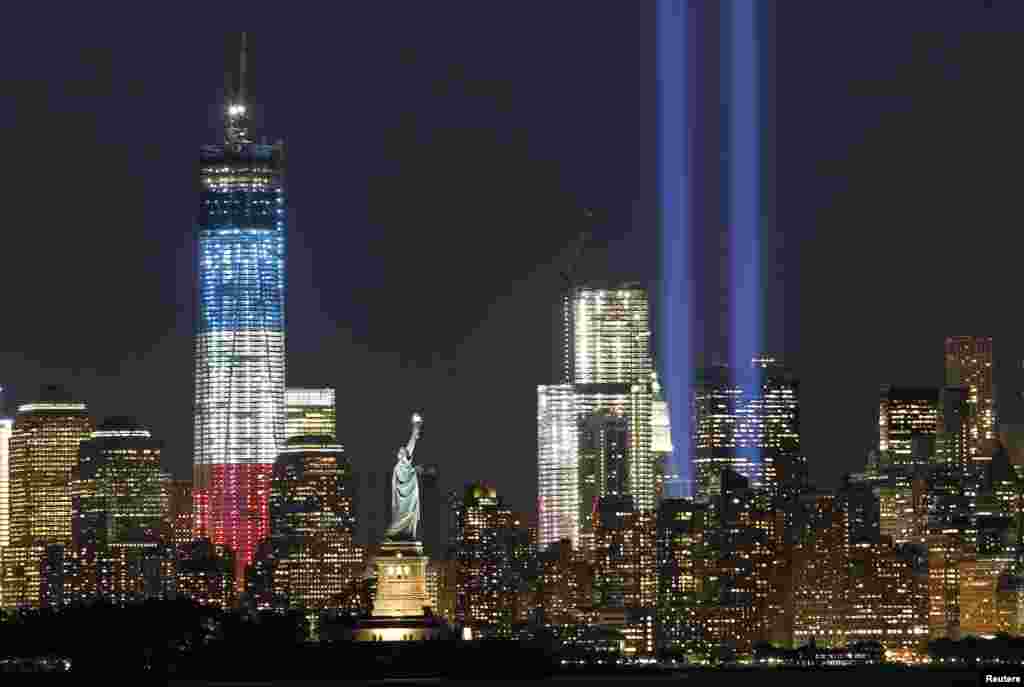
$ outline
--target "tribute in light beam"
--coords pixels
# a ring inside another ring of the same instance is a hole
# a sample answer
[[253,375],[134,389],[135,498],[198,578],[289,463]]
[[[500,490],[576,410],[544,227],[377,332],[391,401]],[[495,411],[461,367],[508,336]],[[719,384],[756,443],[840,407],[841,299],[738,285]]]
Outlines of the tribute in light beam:
[[657,52],[659,167],[658,171],[661,245],[661,297],[659,359],[670,416],[671,433],[675,439],[670,463],[665,466],[664,496],[674,498],[689,496],[691,481],[690,408],[691,381],[693,374],[692,351],[693,299],[689,194],[689,124],[687,114],[687,21],[688,3],[683,0],[659,0],[657,8]]
[[[760,396],[762,384],[762,369],[751,362],[762,352],[761,226],[760,162],[759,71],[759,30],[758,11],[766,9],[754,0],[728,0],[721,4],[723,37],[723,75],[728,81],[728,87],[723,89],[723,96],[728,97],[728,225],[730,233],[731,279],[731,310],[730,361],[736,381],[747,399]],[[750,456],[755,472],[760,466],[760,455]]]

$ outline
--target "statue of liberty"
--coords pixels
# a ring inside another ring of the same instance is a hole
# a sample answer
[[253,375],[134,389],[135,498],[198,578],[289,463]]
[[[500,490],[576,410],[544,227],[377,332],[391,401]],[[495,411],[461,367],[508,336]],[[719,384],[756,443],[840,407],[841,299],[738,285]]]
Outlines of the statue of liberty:
[[412,458],[416,443],[422,432],[423,417],[417,413],[412,416],[412,433],[407,445],[398,449],[396,464],[393,471],[392,488],[392,521],[386,532],[386,539],[394,541],[416,541],[420,515],[419,475],[423,470],[422,466],[412,464]]

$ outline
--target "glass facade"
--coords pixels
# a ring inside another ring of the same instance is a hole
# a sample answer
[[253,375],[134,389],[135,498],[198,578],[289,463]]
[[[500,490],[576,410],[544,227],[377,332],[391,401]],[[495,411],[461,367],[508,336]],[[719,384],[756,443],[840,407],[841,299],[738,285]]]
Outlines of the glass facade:
[[93,427],[85,404],[76,402],[61,387],[44,387],[38,402],[20,406],[9,437],[9,545],[2,549],[2,579],[0,583],[0,604],[6,607],[21,606],[37,608],[52,601],[48,583],[53,576],[45,573],[47,551],[62,551],[71,544],[72,512],[70,482],[77,463],[80,443],[89,437]]
[[648,380],[654,368],[650,352],[649,305],[646,291],[638,285],[624,284],[611,286],[580,286],[565,298],[563,320],[565,332],[563,337],[565,382],[579,384],[631,384],[639,380]]
[[13,427],[13,420],[5,418],[0,418],[0,548],[8,546],[10,542],[9,518],[10,512],[9,508],[10,504],[9,500],[10,488],[9,482],[10,472],[9,444]]
[[147,574],[152,568],[146,562],[157,555],[160,544],[161,525],[166,512],[166,475],[159,469],[163,443],[151,437],[150,432],[129,418],[112,418],[103,423],[80,448],[80,458],[71,483],[73,520],[72,526],[74,573],[65,580],[65,596],[82,600],[95,596],[118,603],[145,598],[147,594]]
[[935,388],[905,388],[882,386],[879,407],[879,451],[884,464],[888,466],[903,466],[926,465],[932,460],[939,422],[940,392]]
[[275,594],[287,598],[291,606],[310,610],[322,608],[336,602],[364,573],[362,549],[354,541],[356,517],[355,490],[353,470],[340,445],[334,444],[331,435],[290,438],[274,465],[270,506],[271,540],[276,561],[272,575]]
[[[650,310],[647,291],[639,285],[627,284],[594,285],[578,286],[565,303],[564,323],[568,347],[565,352],[567,381],[575,385],[577,423],[584,427],[594,416],[617,415],[623,417],[628,429],[622,437],[626,444],[626,453],[622,462],[630,467],[621,487],[633,496],[637,509],[645,512],[654,510],[655,478],[651,451],[653,384],[653,362],[650,349]],[[580,440],[586,441],[587,432],[581,432]],[[603,488],[600,496],[613,493]]]
[[994,439],[997,419],[993,379],[993,341],[991,337],[965,337],[948,337],[945,342],[945,361],[946,385],[967,388],[967,414],[965,426],[969,457],[985,455],[987,448],[985,442]]
[[510,630],[514,595],[506,582],[510,565],[507,543],[515,522],[512,512],[499,498],[494,489],[482,484],[466,485],[463,500],[451,503],[454,528],[449,533],[456,565],[455,594],[455,617],[458,622],[473,629],[475,634],[502,636]]
[[336,437],[336,409],[335,400],[336,394],[334,388],[287,388],[286,395],[287,419],[286,424],[286,439],[304,436],[329,436]]
[[129,421],[105,421],[80,448],[80,461],[72,483],[74,510],[76,516],[74,530],[76,545],[88,541],[107,546],[128,545],[157,545],[165,509],[164,476],[159,464],[164,443],[151,438],[150,432]]
[[572,541],[574,548],[578,546],[579,528],[579,474],[578,470],[579,434],[575,419],[574,390],[572,384],[538,386],[538,540],[541,547],[567,539]]
[[607,494],[607,481],[591,480],[589,465],[596,449],[593,428],[609,417],[620,417],[617,438],[625,452],[618,457],[623,470],[616,470],[622,482],[613,492],[628,491],[641,511],[654,511],[656,495],[656,478],[652,442],[653,407],[656,383],[650,349],[649,304],[646,290],[637,284],[593,284],[576,287],[563,298],[563,384],[538,387],[539,541],[543,547],[567,538],[579,549],[581,532],[593,499]]
[[285,261],[286,246],[283,144],[265,145],[249,143],[241,133],[221,145],[203,146],[200,157],[200,207],[197,231],[198,253],[198,318],[195,345],[194,462],[194,525],[197,536],[210,538],[214,545],[229,547],[235,555],[237,580],[244,579],[243,567],[251,561],[257,544],[268,532],[267,500],[273,463],[285,438]]
[[42,540],[49,544],[70,544],[72,519],[71,496],[68,484],[77,465],[80,444],[89,438],[93,428],[85,405],[65,399],[62,391],[45,392],[46,401],[20,406],[13,429],[10,444],[10,544],[27,546]]
[[757,357],[751,364],[761,381],[760,393],[749,392],[749,385],[742,382],[743,374],[738,375],[730,368],[720,367],[703,371],[694,390],[693,420],[697,494],[704,496],[719,494],[718,480],[723,468],[733,469],[751,481],[752,486],[777,487],[779,465],[784,457],[798,457],[800,452],[799,405],[798,382],[780,366]]
[[584,420],[580,427],[579,473],[579,514],[581,549],[588,551],[593,550],[593,515],[599,499],[604,496],[617,496],[629,493],[629,476],[630,468],[628,457],[629,423],[623,415],[595,414]]
[[670,415],[667,401],[662,394],[662,388],[654,376],[652,385],[653,399],[651,405],[651,451],[654,468],[655,492],[658,501],[664,497],[666,484],[684,485],[688,488],[681,468],[673,460],[673,449],[670,422]]

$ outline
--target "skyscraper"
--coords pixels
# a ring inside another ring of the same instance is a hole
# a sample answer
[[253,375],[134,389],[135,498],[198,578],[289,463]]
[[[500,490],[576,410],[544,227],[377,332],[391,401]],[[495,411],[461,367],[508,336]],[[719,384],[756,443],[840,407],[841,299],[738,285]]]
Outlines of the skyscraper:
[[[652,436],[653,366],[650,348],[649,305],[646,289],[636,284],[591,284],[576,286],[562,298],[562,384],[538,387],[539,539],[543,547],[568,537],[578,547],[582,512],[589,512],[586,502],[607,494],[607,481],[592,484],[580,478],[580,457],[599,449],[605,453],[621,443],[625,450],[618,459],[624,469],[622,488],[632,496],[638,510],[653,511],[655,502],[655,467],[651,449]],[[607,431],[595,429],[609,418],[615,418],[616,440]]]
[[36,608],[47,603],[53,570],[48,567],[48,552],[59,558],[71,541],[72,515],[70,481],[77,463],[80,443],[88,438],[93,427],[84,403],[76,402],[63,388],[55,386],[43,387],[38,401],[20,406],[10,437],[10,454],[9,545],[2,550],[0,602],[5,607],[22,606]]
[[[564,300],[565,354],[565,382],[574,384],[577,424],[584,425],[594,416],[617,415],[624,420],[623,435],[628,472],[622,485],[632,497],[638,511],[653,511],[655,491],[654,467],[651,454],[653,383],[653,365],[650,348],[650,315],[647,291],[637,284],[623,284],[579,286]],[[608,494],[607,490],[602,490],[601,496]]]
[[10,536],[12,545],[28,546],[41,540],[49,544],[70,544],[72,520],[70,481],[78,462],[80,444],[88,438],[93,428],[85,404],[75,401],[62,387],[50,386],[43,389],[39,401],[19,407],[10,442]]
[[[719,494],[720,488],[718,481],[723,468],[732,469],[749,479],[753,486],[777,487],[782,460],[800,456],[800,413],[798,381],[783,367],[770,358],[754,358],[748,370],[735,370],[725,367],[710,368],[701,372],[694,390],[694,451],[696,494],[704,496]],[[761,384],[752,391],[750,385],[741,382],[752,369]]]
[[156,546],[159,541],[162,520],[165,514],[164,483],[165,476],[160,467],[163,442],[152,438],[150,431],[131,418],[106,419],[80,448],[79,463],[76,467],[72,486],[75,520],[73,532],[76,543],[94,542],[102,546]]
[[245,37],[243,33],[239,87],[226,105],[224,143],[204,146],[200,150],[200,203],[196,234],[198,246],[198,316],[195,343],[194,464],[194,511],[196,534],[233,550],[238,568],[235,580],[244,580],[243,567],[251,561],[257,544],[268,532],[267,501],[273,464],[285,436],[285,242],[284,144],[256,144],[249,138],[245,83]]
[[71,587],[85,597],[96,595],[111,601],[121,602],[144,598],[146,590],[147,559],[154,559],[160,544],[161,525],[165,514],[165,476],[160,467],[163,442],[152,438],[151,433],[132,418],[107,418],[82,445],[71,487],[73,520],[72,533],[76,575]]
[[340,446],[328,435],[290,438],[274,466],[270,507],[271,519],[271,539],[276,562],[273,578],[274,591],[287,598],[293,607],[310,610],[319,609],[347,589],[363,570],[362,549],[354,543],[355,499],[352,467]]
[[883,467],[923,467],[933,459],[937,432],[939,428],[940,392],[935,388],[906,388],[883,385],[880,392],[878,423],[879,431],[879,450]]
[[574,390],[571,384],[538,386],[538,539],[542,548],[566,538],[573,542],[574,547],[578,545],[579,529],[579,476],[578,472],[579,436],[575,420]]
[[668,402],[662,394],[662,387],[653,375],[652,390],[653,395],[652,406],[652,428],[651,449],[655,475],[656,495],[659,500],[663,497],[666,483],[680,484],[684,477],[680,473],[680,468],[672,462],[673,449]]
[[301,436],[337,436],[336,421],[335,390],[331,388],[286,388],[286,399],[287,418],[286,423],[286,439]]
[[945,342],[945,382],[947,386],[967,387],[968,412],[965,425],[969,456],[973,457],[984,452],[985,441],[995,438],[997,419],[993,378],[993,341],[991,337],[962,336],[947,338]]
[[455,616],[458,622],[464,626],[472,627],[475,636],[493,634],[507,636],[512,620],[513,592],[507,584],[508,572],[511,564],[508,546],[515,521],[511,511],[499,498],[494,489],[482,484],[468,484],[462,500],[453,499],[451,506],[452,527],[450,528],[451,550],[457,563]]
[[635,283],[603,284],[594,283],[577,287],[563,297],[563,371],[565,383],[582,384],[632,384],[650,379],[653,367],[650,349],[649,308],[647,293],[643,287]]
[[9,527],[10,505],[9,498],[10,490],[9,479],[10,475],[9,444],[13,427],[13,420],[6,418],[0,418],[0,548],[8,546],[10,542],[10,531]]

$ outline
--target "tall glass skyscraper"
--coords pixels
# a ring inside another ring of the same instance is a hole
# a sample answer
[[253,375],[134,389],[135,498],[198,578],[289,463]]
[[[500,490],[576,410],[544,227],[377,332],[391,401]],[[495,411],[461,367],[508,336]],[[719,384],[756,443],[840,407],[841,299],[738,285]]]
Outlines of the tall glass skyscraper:
[[237,567],[236,580],[244,580],[243,569],[251,561],[258,541],[268,534],[267,502],[273,464],[285,436],[285,241],[284,144],[256,144],[249,137],[244,91],[245,69],[245,40],[243,35],[241,85],[226,106],[224,143],[200,148],[200,204],[196,235],[198,246],[198,317],[195,344],[194,466],[194,513],[196,534],[233,549]]
[[28,546],[37,542],[67,545],[71,542],[72,512],[69,482],[78,461],[80,443],[89,439],[93,426],[85,404],[77,401],[60,386],[43,387],[39,401],[19,406],[10,442],[10,543],[15,546]]
[[[654,511],[657,482],[651,448],[652,433],[653,365],[650,348],[650,312],[647,292],[641,285],[630,283],[590,283],[576,286],[563,296],[562,313],[562,384],[538,386],[538,492],[539,544],[546,546],[568,537],[578,549],[589,545],[586,522],[591,518],[596,497],[623,492],[632,496],[639,511]],[[596,465],[614,466],[615,480],[609,481],[611,473],[595,472]]]
[[[744,476],[753,487],[778,488],[780,465],[787,459],[802,459],[800,447],[800,412],[798,379],[772,358],[756,357],[744,371],[726,367],[709,368],[700,371],[693,392],[693,442],[696,496],[721,496],[722,469],[728,468]],[[751,376],[760,382],[760,387],[750,391]]]
[[274,467],[270,505],[271,523],[271,538],[276,565],[273,574],[274,591],[287,599],[293,608],[319,609],[361,579],[363,572],[363,551],[355,542],[356,509],[352,466],[340,445],[336,444],[331,436],[290,437],[280,454]]
[[575,396],[573,384],[539,385],[538,391],[538,538],[541,545],[546,546],[568,538],[576,548],[579,544],[579,433],[576,422]]
[[152,438],[150,431],[137,423],[132,417],[108,418],[87,440],[81,443],[78,464],[72,475],[71,490],[74,519],[72,526],[72,538],[79,552],[86,546],[109,547],[124,546],[139,547],[154,547],[159,543],[160,529],[165,512],[164,477],[160,464],[163,442]]
[[152,438],[149,431],[131,417],[107,418],[80,447],[78,464],[73,471],[70,486],[72,506],[72,538],[74,554],[74,574],[65,578],[64,599],[83,601],[95,597],[119,603],[146,598],[147,579],[159,583],[160,559],[158,555],[162,521],[166,511],[165,473],[161,472],[160,461],[163,442]]
[[968,452],[971,457],[983,455],[988,451],[986,443],[994,438],[998,424],[993,379],[993,337],[959,336],[947,338],[945,342],[945,382],[947,386],[967,387],[967,415],[965,425]]

